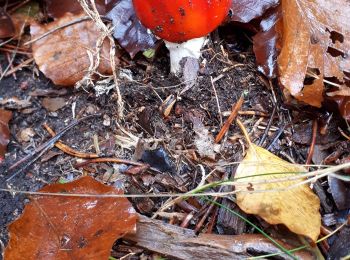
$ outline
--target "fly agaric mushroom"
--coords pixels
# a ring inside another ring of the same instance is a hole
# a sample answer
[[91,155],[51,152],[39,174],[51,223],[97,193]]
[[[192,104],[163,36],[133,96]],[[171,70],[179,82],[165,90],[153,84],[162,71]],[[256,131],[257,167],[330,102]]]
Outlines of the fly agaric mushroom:
[[170,52],[171,68],[171,72],[177,73],[180,69],[180,61],[185,57],[191,57],[199,59],[200,55],[200,51],[205,42],[206,36],[220,25],[227,15],[231,4],[231,0],[132,0],[136,14],[144,26],[148,28],[157,36],[163,39]]

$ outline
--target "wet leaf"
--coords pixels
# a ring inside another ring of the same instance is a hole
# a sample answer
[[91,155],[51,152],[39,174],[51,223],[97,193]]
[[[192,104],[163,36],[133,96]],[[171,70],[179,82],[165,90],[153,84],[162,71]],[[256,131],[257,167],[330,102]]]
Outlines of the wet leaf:
[[[34,42],[32,46],[34,59],[41,71],[57,85],[68,86],[74,85],[78,81],[82,79],[87,72],[91,62],[89,58],[88,52],[93,53],[100,33],[93,21],[82,21],[61,29],[40,40]],[[35,24],[31,25],[31,34],[32,38],[38,37],[52,29],[56,28],[65,24],[76,20],[84,16],[83,14],[75,15],[68,13],[65,16],[58,20],[45,25],[39,24]],[[98,71],[103,74],[112,74],[109,58],[109,46],[106,40],[102,46],[100,65]]]
[[341,229],[339,233],[335,239],[329,250],[329,255],[328,253],[327,259],[347,259],[350,254],[350,238],[349,240],[350,234],[350,227],[346,226],[342,229]]
[[13,37],[15,34],[15,28],[10,16],[6,13],[4,9],[0,7],[0,25],[1,23],[0,30],[0,39],[5,38]]
[[4,156],[6,152],[6,148],[10,138],[10,132],[8,124],[12,117],[12,112],[7,110],[0,109],[0,163],[4,160]]
[[273,78],[277,76],[277,68],[276,64],[278,55],[279,53],[277,48],[276,48],[279,37],[278,33],[275,26],[277,22],[281,17],[281,9],[277,7],[274,11],[267,15],[262,20],[260,24],[260,30],[253,38],[253,48],[256,58],[256,62],[258,66],[258,70],[268,77]]
[[[281,43],[282,48],[278,60],[278,64],[281,84],[297,99],[313,106],[320,107],[323,100],[323,95],[324,91],[323,80],[325,77],[329,78],[334,77],[340,82],[344,82],[345,73],[350,71],[350,57],[349,53],[350,47],[350,18],[348,14],[350,11],[350,6],[347,0],[282,0],[283,24],[283,35]],[[317,76],[311,84],[303,86],[306,73],[311,69],[316,71]]]
[[132,0],[120,0],[114,7],[106,16],[111,19],[114,26],[114,31],[113,36],[126,51],[133,57],[140,51],[148,50],[154,46],[156,39],[154,35],[142,25],[136,16],[132,4]]
[[[319,211],[320,206],[320,202],[318,198],[306,184],[302,185],[286,190],[290,186],[302,181],[303,180],[289,180],[282,182],[272,182],[277,179],[294,176],[302,172],[307,172],[304,167],[286,162],[261,147],[253,144],[248,150],[244,159],[237,169],[235,177],[237,181],[251,182],[258,181],[263,181],[263,183],[252,184],[245,188],[238,187],[245,192],[237,192],[237,205],[244,211],[249,214],[257,214],[270,224],[283,224],[289,228],[294,233],[306,236],[316,242],[320,232],[321,219]],[[275,190],[268,192],[255,192],[259,190]]]
[[[70,197],[54,196],[36,196],[31,198],[32,202],[26,205],[24,212],[20,218],[15,221],[9,226],[10,240],[8,245],[5,250],[5,259],[55,259],[59,260],[72,259],[108,259],[112,245],[116,239],[132,231],[135,231],[136,220],[137,216],[129,201],[125,198]],[[86,194],[121,194],[120,190],[102,184],[96,181],[91,177],[87,176],[66,184],[52,184],[43,188],[40,192]]]
[[[44,0],[45,4],[46,4],[46,8],[48,15],[54,18],[60,18],[64,16],[67,12],[69,12],[73,14],[77,14],[81,13],[82,9],[78,1],[77,0],[71,1],[73,0]],[[114,5],[119,0],[97,0],[95,1],[97,9],[101,15],[103,15],[107,13]]]
[[272,7],[276,7],[279,3],[281,1],[277,0],[232,0],[232,8],[231,6],[232,14],[232,20],[244,23],[247,23],[256,18],[258,18],[262,16],[265,12],[267,10]]
[[169,172],[173,173],[176,172],[176,168],[174,163],[168,153],[162,148],[157,148],[159,149],[151,150],[145,150],[142,155],[141,158],[142,162],[146,163],[152,167],[156,168],[162,172]]
[[342,115],[343,118],[349,122],[350,122],[350,96],[336,96],[329,98],[329,99],[334,101],[337,105],[341,115]]
[[339,211],[340,210],[345,210],[350,208],[350,186],[348,182],[345,182],[334,177],[330,176],[328,176],[328,181],[330,189],[330,194],[331,192],[334,201]]
[[16,34],[19,38],[20,34],[24,34],[24,29],[32,23],[36,21],[36,19],[40,19],[40,15],[41,16],[39,3],[34,1],[29,1],[28,3],[18,9],[13,13],[11,14],[11,18],[13,22],[15,29]]

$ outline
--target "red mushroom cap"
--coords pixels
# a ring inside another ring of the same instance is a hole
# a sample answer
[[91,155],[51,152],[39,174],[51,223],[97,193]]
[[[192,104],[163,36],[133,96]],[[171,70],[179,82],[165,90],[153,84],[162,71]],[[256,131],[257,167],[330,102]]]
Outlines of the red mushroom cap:
[[216,29],[220,25],[227,15],[231,4],[231,0],[133,0],[134,7],[136,14],[144,26],[152,30],[155,35],[170,42],[183,42],[194,38],[198,38],[206,35]]

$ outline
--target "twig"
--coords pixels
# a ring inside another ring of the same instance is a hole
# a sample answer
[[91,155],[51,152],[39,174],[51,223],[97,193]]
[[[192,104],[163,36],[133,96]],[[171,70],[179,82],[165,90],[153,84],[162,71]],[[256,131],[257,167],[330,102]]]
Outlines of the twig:
[[350,141],[350,136],[345,133],[339,126],[338,129],[342,136],[346,138],[346,139]]
[[117,68],[116,63],[115,57],[116,51],[116,45],[114,39],[111,34],[111,33],[114,28],[110,28],[106,26],[103,22],[95,4],[95,0],[90,0],[91,7],[88,5],[87,0],[78,0],[78,1],[83,9],[90,17],[95,23],[95,24],[102,33],[102,35],[96,43],[96,53],[95,58],[96,60],[94,66],[94,70],[88,73],[88,77],[98,68],[99,64],[99,60],[100,50],[106,36],[109,40],[110,44],[110,61],[115,87],[117,94],[117,106],[118,118],[121,119],[124,117],[124,103],[119,86],[117,73],[116,68]]
[[275,143],[283,133],[285,129],[286,125],[283,125],[279,130],[270,144],[267,148],[268,151],[272,148]]
[[219,209],[218,207],[215,207],[215,210],[214,210],[211,218],[207,228],[206,233],[208,234],[212,233],[213,230],[216,222],[217,216]]
[[[199,231],[203,225],[204,221],[207,219],[209,215],[212,211],[215,206],[215,204],[213,203],[211,204],[210,204],[205,213],[202,217],[200,221],[197,224],[195,228],[195,231],[196,233],[199,232]],[[217,201],[219,197],[216,197],[212,200],[216,202]]]
[[238,115],[248,115],[257,116],[264,117],[268,117],[268,114],[258,111],[238,111]]
[[244,101],[243,96],[241,96],[237,103],[232,107],[232,111],[228,119],[227,119],[225,123],[218,134],[215,139],[215,143],[219,143],[228,130],[230,126],[234,120],[237,116],[238,112],[241,108],[243,104]]
[[[74,149],[68,146],[59,140],[55,143],[55,145],[56,147],[65,153],[79,158],[89,159],[93,158],[97,158],[100,157],[96,154],[92,153],[84,153],[77,151]],[[52,137],[56,136],[56,133],[49,127],[47,123],[44,123],[43,126]]]
[[217,93],[215,86],[213,82],[213,79],[214,78],[210,77],[211,81],[211,83],[214,93],[217,105],[218,111],[220,122],[220,126],[224,125],[223,124],[223,122],[221,112],[220,103],[218,98]]
[[87,165],[93,163],[102,163],[106,162],[122,164],[126,164],[136,166],[148,166],[148,168],[153,169],[146,164],[133,161],[124,159],[115,158],[111,158],[101,157],[102,158],[97,158],[85,161],[86,162],[79,163],[73,166],[76,168],[79,168]]
[[8,14],[12,14],[13,13],[21,7],[25,5],[32,0],[26,0],[24,1],[21,3],[20,3],[16,6],[12,8],[10,8],[12,9],[8,11]]
[[83,121],[91,118],[96,116],[98,115],[90,115],[92,116],[87,116],[78,120],[76,120],[71,123],[63,129],[55,136],[50,139],[45,143],[36,148],[33,152],[30,153],[26,156],[18,161],[8,168],[7,172],[11,171],[23,164],[27,161],[30,160],[25,165],[15,172],[5,181],[9,181],[29,167],[31,165],[47,151],[52,148],[57,141],[69,130]]
[[312,127],[312,138],[308,154],[305,164],[310,164],[312,160],[312,157],[314,153],[314,149],[316,142],[317,133],[318,129],[318,123],[317,119],[314,119]]
[[272,113],[267,126],[265,129],[264,133],[258,144],[259,146],[263,146],[262,145],[264,142],[267,136],[273,121],[277,108],[276,104],[273,109]]
[[22,68],[27,66],[29,64],[34,61],[34,58],[30,58],[26,60],[20,64],[14,67],[10,70],[9,70],[5,73],[4,77],[6,77],[12,74],[13,73],[14,73]]

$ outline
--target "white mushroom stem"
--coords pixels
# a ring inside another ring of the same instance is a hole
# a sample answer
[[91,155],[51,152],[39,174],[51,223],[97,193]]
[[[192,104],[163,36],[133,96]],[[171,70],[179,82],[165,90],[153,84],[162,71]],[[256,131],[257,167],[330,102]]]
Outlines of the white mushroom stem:
[[188,57],[199,59],[201,55],[201,48],[205,45],[206,39],[206,37],[200,37],[202,38],[197,38],[189,40],[180,44],[171,42],[165,41],[166,46],[169,50],[170,54],[171,70],[172,73],[178,74],[181,70],[180,62],[183,58]]

